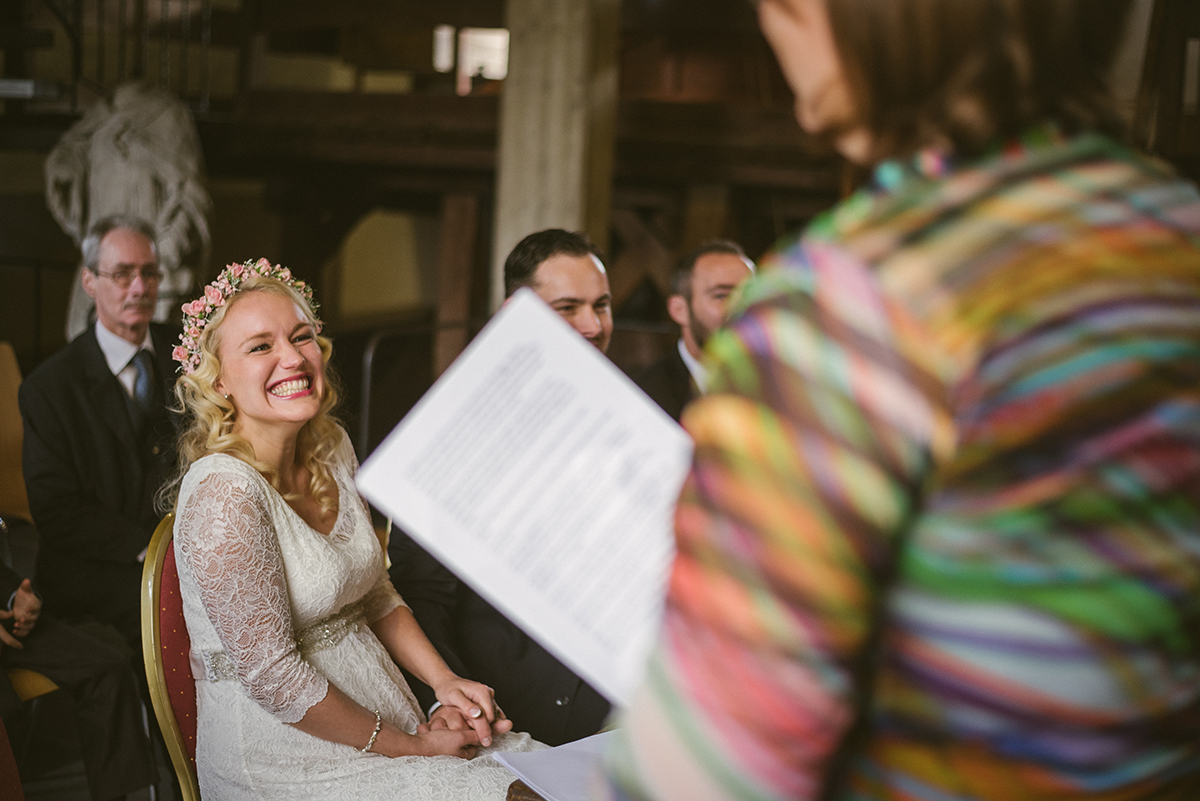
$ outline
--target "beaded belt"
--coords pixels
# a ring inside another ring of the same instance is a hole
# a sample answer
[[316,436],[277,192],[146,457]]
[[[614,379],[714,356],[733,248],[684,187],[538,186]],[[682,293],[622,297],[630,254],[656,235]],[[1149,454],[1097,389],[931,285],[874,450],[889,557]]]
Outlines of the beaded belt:
[[[357,602],[348,605],[338,612],[296,632],[295,641],[301,654],[305,655],[334,646],[350,633],[357,632],[366,624],[362,602]],[[192,672],[195,679],[213,682],[238,679],[232,662],[223,650],[213,650],[197,651],[193,650],[189,655]]]

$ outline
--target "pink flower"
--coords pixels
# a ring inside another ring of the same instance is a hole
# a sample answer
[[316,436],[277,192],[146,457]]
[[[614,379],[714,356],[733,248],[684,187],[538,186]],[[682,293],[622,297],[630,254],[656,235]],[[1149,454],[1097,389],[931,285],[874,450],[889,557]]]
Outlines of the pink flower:
[[278,278],[282,281],[288,282],[292,280],[292,275],[289,269],[285,268],[279,273]]
[[206,286],[204,292],[206,300],[215,306],[219,306],[223,304],[224,298],[219,289],[211,285]]
[[190,315],[194,316],[198,315],[203,311],[205,307],[203,298],[199,298],[185,305],[185,312]]
[[240,264],[229,265],[229,270],[233,278],[240,278],[244,274],[245,270],[244,265]]
[[200,327],[192,326],[187,330],[187,334],[190,338],[195,339],[199,337],[201,333]]
[[172,354],[173,359],[182,363],[189,358],[189,350],[181,345],[174,347]]

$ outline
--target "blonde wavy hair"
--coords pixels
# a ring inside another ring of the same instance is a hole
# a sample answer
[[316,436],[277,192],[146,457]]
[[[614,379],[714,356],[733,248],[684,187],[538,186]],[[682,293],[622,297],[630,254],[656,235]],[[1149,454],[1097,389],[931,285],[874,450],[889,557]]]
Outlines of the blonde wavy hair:
[[[256,459],[252,445],[233,430],[237,415],[233,404],[214,388],[221,375],[222,367],[219,355],[222,323],[229,311],[245,295],[256,292],[270,293],[290,299],[316,331],[320,327],[310,305],[295,288],[275,278],[254,276],[245,280],[238,289],[214,314],[198,339],[200,362],[191,374],[181,374],[175,386],[175,393],[186,424],[178,443],[179,470],[176,478],[164,488],[160,506],[173,509],[178,498],[179,484],[193,462],[208,454],[223,453],[237,457],[258,470],[281,494],[276,469]],[[317,415],[302,427],[296,445],[297,462],[307,468],[311,476],[309,491],[325,514],[337,509],[338,489],[330,468],[334,453],[344,438],[344,431],[333,413],[339,398],[338,383],[329,366],[333,345],[326,337],[315,335],[325,367],[325,390]],[[285,494],[285,499],[291,500],[300,496]]]

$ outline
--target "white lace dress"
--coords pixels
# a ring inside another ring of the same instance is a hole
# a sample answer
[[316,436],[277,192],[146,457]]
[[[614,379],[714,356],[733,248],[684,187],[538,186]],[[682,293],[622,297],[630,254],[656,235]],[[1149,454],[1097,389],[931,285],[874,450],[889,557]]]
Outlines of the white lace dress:
[[447,756],[390,758],[314,737],[286,724],[299,721],[310,707],[324,698],[330,681],[365,708],[379,710],[383,718],[411,734],[424,718],[404,678],[368,625],[403,603],[388,579],[379,544],[351,480],[357,466],[347,438],[338,453],[339,515],[329,536],[311,529],[256,470],[235,457],[214,454],[196,461],[183,480],[175,529],[175,543],[198,696],[197,765],[202,796],[208,801],[264,799],[492,799],[502,801],[514,777],[489,755],[494,750],[527,750],[543,747],[524,734],[507,734],[469,761]]

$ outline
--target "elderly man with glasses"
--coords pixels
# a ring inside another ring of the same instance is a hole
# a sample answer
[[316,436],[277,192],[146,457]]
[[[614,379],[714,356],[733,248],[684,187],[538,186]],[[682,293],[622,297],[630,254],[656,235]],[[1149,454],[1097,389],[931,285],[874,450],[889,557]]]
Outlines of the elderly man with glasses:
[[174,429],[166,407],[175,375],[171,358],[171,332],[152,321],[160,279],[154,231],[141,220],[111,216],[94,224],[83,242],[83,288],[96,304],[96,322],[32,373],[20,388],[19,401],[24,424],[23,466],[32,514],[41,539],[34,580],[49,614],[72,621],[95,621],[115,628],[136,654],[140,652],[139,593],[143,554],[159,518],[153,498],[174,467]]

